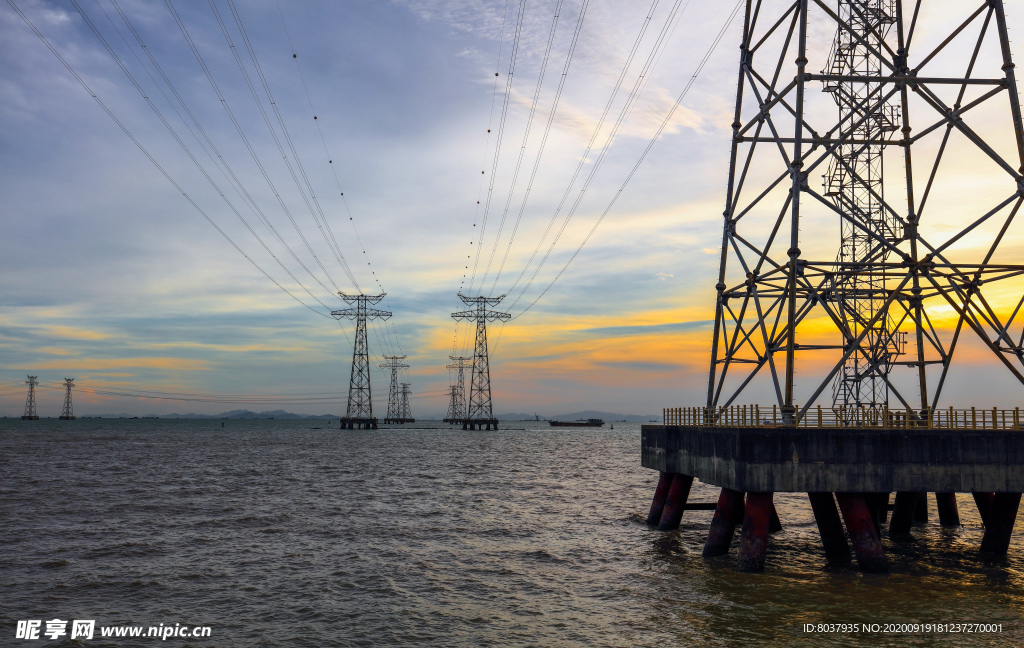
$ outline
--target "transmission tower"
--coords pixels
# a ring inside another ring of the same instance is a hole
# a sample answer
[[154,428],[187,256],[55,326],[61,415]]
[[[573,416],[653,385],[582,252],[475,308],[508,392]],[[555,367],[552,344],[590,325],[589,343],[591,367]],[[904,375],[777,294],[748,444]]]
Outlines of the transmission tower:
[[74,420],[75,418],[72,405],[72,393],[71,391],[74,386],[74,378],[64,378],[65,388],[65,394],[62,412],[59,418],[61,420]]
[[378,366],[383,369],[390,369],[391,371],[389,395],[387,413],[384,423],[388,424],[393,423],[404,423],[400,398],[398,378],[398,369],[409,368],[409,365],[400,362],[407,357],[403,356],[384,356],[387,362]]
[[452,423],[461,422],[466,419],[465,378],[464,369],[472,369],[472,357],[450,356],[453,364],[446,365],[446,368],[457,370],[457,376],[456,385],[451,385],[451,399],[447,415],[443,422]]
[[38,385],[37,376],[27,376],[28,380],[24,383],[28,385],[28,391],[26,400],[24,413],[21,418],[24,420],[38,420],[39,418],[36,411],[35,386]]
[[497,297],[468,297],[458,293],[459,298],[468,306],[475,307],[471,310],[452,313],[453,320],[469,320],[477,322],[468,407],[463,424],[463,429],[497,429],[498,422],[493,416],[486,330],[486,321],[508,321],[512,314],[488,310],[488,306],[495,306],[503,300],[505,295]]
[[356,320],[356,328],[346,416],[341,419],[341,429],[377,429],[377,420],[373,417],[370,378],[369,355],[366,329],[368,320],[380,319],[385,320],[391,317],[391,312],[370,308],[381,301],[386,293],[375,295],[351,295],[339,292],[343,300],[354,307],[341,310],[332,311],[332,316],[339,319],[343,318]]
[[401,414],[404,422],[413,422],[414,420],[411,414],[411,409],[409,401],[411,383],[401,383]]
[[[1024,383],[1023,268],[1010,245],[1022,236],[1020,219],[1013,221],[1024,200],[1024,134],[1002,0],[957,6],[953,22],[921,28],[929,3],[949,18],[949,12],[926,0],[910,3],[892,0],[839,0],[839,4],[802,0],[776,11],[753,0],[747,3],[731,151],[707,398],[708,415],[736,402],[742,393],[771,394],[788,426],[797,423],[829,388],[836,409],[867,411],[889,405],[923,416],[937,406],[958,344],[973,333],[1017,381]],[[953,205],[947,183],[964,170],[949,163],[969,159],[974,170],[987,174],[985,190]],[[808,46],[808,21],[816,33],[836,31],[831,51]],[[824,176],[823,192],[810,181]],[[945,310],[950,322],[932,319]],[[798,365],[802,392],[795,390]]]

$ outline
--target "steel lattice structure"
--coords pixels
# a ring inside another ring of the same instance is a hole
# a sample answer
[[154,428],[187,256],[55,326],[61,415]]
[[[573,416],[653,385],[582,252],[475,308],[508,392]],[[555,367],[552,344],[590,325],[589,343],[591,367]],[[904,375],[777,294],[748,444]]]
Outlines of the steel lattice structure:
[[21,418],[27,420],[38,420],[38,415],[36,410],[35,389],[36,385],[38,385],[37,376],[32,376],[28,375],[25,384],[28,385],[28,389],[24,412]]
[[474,421],[494,421],[492,405],[486,326],[487,321],[506,321],[511,319],[511,314],[489,310],[488,306],[495,306],[503,300],[505,295],[497,297],[468,297],[458,293],[459,298],[468,306],[476,306],[471,310],[456,312],[451,315],[456,320],[476,321],[476,333],[468,405],[465,417],[467,423]]
[[[745,12],[727,189],[707,401],[708,411],[734,403],[743,392],[771,393],[791,426],[832,386],[833,404],[869,408],[887,403],[916,411],[937,407],[957,347],[973,334],[1019,382],[1024,383],[1023,266],[1018,263],[1022,227],[1014,221],[1024,196],[1024,135],[1002,0],[957,5],[953,29],[942,23],[922,29],[927,0],[799,0],[789,3],[748,0]],[[951,193],[945,187],[959,159],[985,174],[985,189],[967,197]],[[801,394],[795,390],[798,364],[801,371]],[[830,47],[819,35],[834,34]]]
[[72,390],[74,386],[74,378],[64,378],[65,388],[65,394],[62,412],[59,418],[61,420],[74,420],[75,418],[73,411],[72,400]]
[[472,357],[453,356],[449,356],[453,363],[445,366],[449,369],[457,370],[456,379],[456,384],[451,386],[451,397],[447,415],[443,421],[453,423],[466,419],[465,376],[464,370],[468,368],[472,370]]
[[412,420],[411,409],[409,400],[411,383],[401,383],[401,417],[406,420]]
[[385,422],[393,422],[403,417],[398,384],[398,369],[409,368],[409,365],[400,362],[408,356],[383,356],[388,361],[378,366],[383,369],[391,369],[389,394],[387,411]]
[[351,295],[339,292],[343,300],[350,304],[354,304],[353,308],[332,311],[331,315],[336,318],[354,319],[356,323],[355,337],[346,415],[347,419],[373,419],[370,376],[369,355],[366,329],[368,320],[380,319],[385,320],[391,317],[391,312],[368,307],[378,303],[383,299],[386,293],[375,295]]

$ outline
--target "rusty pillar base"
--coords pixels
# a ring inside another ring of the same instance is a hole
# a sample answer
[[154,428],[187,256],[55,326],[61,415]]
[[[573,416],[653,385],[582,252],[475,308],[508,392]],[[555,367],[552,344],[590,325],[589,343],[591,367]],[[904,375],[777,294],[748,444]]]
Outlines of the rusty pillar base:
[[909,535],[914,521],[914,513],[921,493],[901,491],[896,493],[894,507],[889,528],[890,535]]
[[865,498],[871,494],[857,493],[836,493],[836,498],[854,548],[861,571],[865,573],[888,573],[888,563]]
[[694,478],[692,476],[675,473],[672,479],[664,509],[658,527],[659,532],[673,530],[678,528],[685,510],[689,492]]
[[833,494],[826,492],[809,492],[808,496],[821,538],[827,561],[833,564],[840,564],[850,562],[851,554]]
[[951,492],[936,492],[935,495],[940,523],[944,527],[959,527],[961,525],[955,493]]
[[764,570],[773,505],[773,492],[751,492],[747,494],[737,569],[744,572],[759,572]]
[[667,498],[670,485],[672,481],[672,473],[661,471],[660,475],[651,506],[646,522],[648,526],[656,526],[660,522]]
[[1021,493],[995,493],[992,501],[989,518],[981,545],[981,553],[997,556],[1002,556],[1006,554],[1008,549],[1021,498]]
[[985,492],[974,492],[972,494],[976,503],[980,516],[985,526],[989,526],[989,518],[992,507],[993,501],[995,497],[995,493]]
[[709,531],[708,537],[702,553],[703,557],[713,557],[728,553],[736,526],[744,519],[744,493],[724,487],[721,491]]

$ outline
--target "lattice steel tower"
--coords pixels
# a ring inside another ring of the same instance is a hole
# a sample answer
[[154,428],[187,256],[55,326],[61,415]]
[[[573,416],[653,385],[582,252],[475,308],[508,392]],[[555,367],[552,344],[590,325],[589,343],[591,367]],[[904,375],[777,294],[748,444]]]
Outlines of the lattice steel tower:
[[[830,387],[834,407],[873,413],[886,404],[922,416],[937,406],[955,353],[970,330],[1019,383],[1024,383],[1024,265],[1019,264],[1024,225],[1016,216],[1024,198],[1024,134],[1002,0],[937,5],[927,0],[800,0],[779,5],[761,0],[748,0],[743,28],[707,397],[708,416],[749,392],[780,405],[786,425],[795,424]],[[835,32],[832,48],[808,36]]]
[[403,419],[409,421],[413,420],[411,413],[411,409],[409,400],[411,383],[401,383],[401,415]]
[[25,384],[28,385],[28,389],[25,406],[24,413],[21,418],[25,420],[38,420],[39,418],[36,411],[35,386],[38,385],[37,376],[29,376]]
[[446,365],[446,369],[452,369],[457,370],[456,384],[451,386],[451,398],[447,415],[443,422],[453,423],[460,422],[466,419],[465,376],[464,369],[472,369],[472,357],[450,356],[453,364]]
[[74,386],[74,378],[64,378],[65,388],[65,394],[62,412],[59,418],[61,420],[74,420],[75,418],[73,411],[72,400],[72,393],[71,391]]
[[356,327],[346,415],[341,421],[342,429],[365,428],[376,428],[377,424],[372,413],[372,404],[368,345],[367,338],[367,321],[376,319],[385,320],[391,317],[391,312],[376,309],[368,307],[378,303],[383,299],[386,293],[375,295],[351,295],[339,292],[343,300],[350,304],[354,304],[353,308],[332,311],[332,316],[339,319],[343,318],[356,320]]
[[495,306],[503,300],[505,295],[497,297],[468,297],[458,293],[459,298],[468,306],[476,306],[473,310],[461,311],[452,314],[453,319],[476,321],[476,331],[472,376],[471,380],[468,407],[462,429],[497,429],[497,421],[493,416],[486,330],[486,321],[508,321],[512,314],[488,310],[488,306]]
[[409,365],[400,362],[408,356],[384,356],[387,362],[379,365],[380,369],[391,369],[389,394],[387,412],[384,423],[402,423],[404,418],[400,398],[398,376],[398,369],[409,368]]

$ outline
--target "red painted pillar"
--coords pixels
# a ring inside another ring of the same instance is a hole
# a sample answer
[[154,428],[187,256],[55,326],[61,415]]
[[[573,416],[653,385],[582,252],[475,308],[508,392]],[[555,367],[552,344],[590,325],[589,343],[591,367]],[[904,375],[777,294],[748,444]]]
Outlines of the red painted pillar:
[[973,492],[972,494],[974,498],[980,515],[985,526],[989,526],[989,516],[992,506],[993,501],[995,497],[995,493],[987,493]]
[[863,573],[888,573],[888,563],[863,493],[836,493],[836,497],[859,563]]
[[958,527],[961,525],[955,493],[951,492],[936,492],[935,495],[939,517],[940,525],[944,527]]
[[844,563],[850,561],[850,550],[832,492],[809,492],[808,495],[821,538],[827,561],[831,563]]
[[702,555],[708,557],[723,555],[728,552],[734,533],[736,525],[742,521],[744,516],[744,492],[723,488],[720,494],[707,539]]
[[744,518],[741,534],[741,542],[737,567],[740,571],[749,572],[758,572],[764,569],[773,504],[773,492],[748,492],[746,500]]
[[1001,556],[1006,554],[1008,549],[1021,498],[1021,493],[995,493],[992,502],[989,518],[981,545],[981,553]]
[[889,531],[891,535],[907,535],[911,532],[911,527],[914,521],[914,514],[920,494],[916,492],[901,491],[896,493],[895,502],[890,523]]
[[660,522],[663,511],[668,495],[669,488],[671,484],[673,474],[662,471],[660,475],[653,499],[649,514],[646,521],[649,526],[655,526]]
[[676,473],[673,478],[670,486],[666,503],[657,530],[664,531],[674,530],[678,528],[685,509],[687,499],[694,477]]

